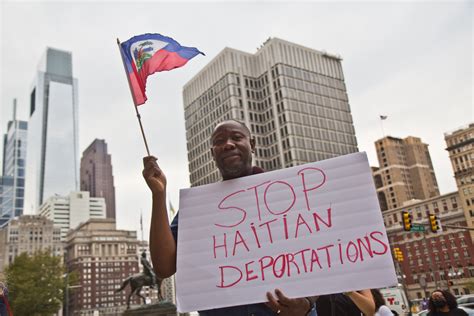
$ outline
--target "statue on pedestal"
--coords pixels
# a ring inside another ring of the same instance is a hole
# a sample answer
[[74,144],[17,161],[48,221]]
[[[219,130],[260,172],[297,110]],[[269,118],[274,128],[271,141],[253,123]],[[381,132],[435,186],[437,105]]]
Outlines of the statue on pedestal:
[[146,257],[146,252],[144,251],[141,256],[140,261],[143,267],[143,273],[135,274],[130,276],[122,282],[122,286],[115,292],[120,292],[130,283],[131,290],[128,296],[127,301],[127,309],[131,308],[130,307],[130,301],[133,294],[137,295],[143,300],[143,304],[146,304],[146,298],[141,294],[141,290],[143,286],[148,286],[152,288],[157,288],[158,292],[158,298],[159,302],[163,301],[164,299],[161,292],[161,286],[163,279],[158,278],[154,272],[152,267]]

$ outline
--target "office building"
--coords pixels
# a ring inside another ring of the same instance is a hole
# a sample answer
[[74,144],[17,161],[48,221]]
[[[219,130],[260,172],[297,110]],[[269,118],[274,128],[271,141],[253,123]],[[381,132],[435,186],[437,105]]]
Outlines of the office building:
[[28,123],[17,119],[16,114],[16,99],[13,100],[13,116],[12,120],[8,122],[7,131],[3,139],[3,160],[2,175],[0,178],[0,227],[4,225],[11,219],[15,217],[23,214],[25,177],[27,134]]
[[405,202],[413,199],[418,200],[423,200],[438,196],[439,192],[438,186],[430,156],[428,149],[428,145],[422,142],[420,138],[410,136],[403,139],[388,136],[375,142],[376,151],[380,167],[373,169],[373,174],[377,189],[378,196],[382,211],[400,207]]
[[107,143],[103,140],[99,139],[95,139],[83,153],[80,166],[80,187],[81,191],[89,191],[91,197],[102,197],[105,199],[106,209],[106,218],[116,218],[115,203],[115,194],[114,179],[112,171],[111,155],[107,151]]
[[71,191],[77,191],[79,187],[78,138],[78,102],[77,79],[73,78],[72,63],[72,53],[51,48],[47,48],[46,52],[39,65],[38,70],[31,88],[28,127],[27,159],[24,208],[25,213],[32,214],[37,213],[40,205],[44,203],[47,198],[56,194],[67,195]]
[[[68,272],[75,272],[79,278],[78,288],[69,295],[68,308],[68,315],[91,315],[95,313],[111,315],[121,315],[126,308],[127,297],[130,292],[130,285],[124,291],[116,292],[121,286],[123,281],[130,276],[139,272],[139,265],[137,255],[138,242],[136,231],[116,230],[115,219],[103,219],[90,219],[69,232],[66,239],[66,263]],[[134,296],[131,304],[137,304],[142,303]]]
[[104,198],[93,198],[89,196],[89,192],[83,191],[71,192],[66,196],[55,195],[47,199],[40,207],[39,214],[53,221],[55,226],[60,227],[61,231],[61,239],[64,240],[69,230],[74,229],[80,224],[92,219],[98,219],[105,218],[105,202]]
[[229,119],[234,119],[244,122],[249,128],[256,139],[257,147],[254,157],[255,164],[267,170],[272,170],[330,158],[359,151],[358,150],[340,57],[275,38],[270,38],[253,54],[226,47],[206,66],[184,86],[183,93],[190,180],[192,186],[200,185],[214,182],[220,180],[220,175],[212,159],[210,151],[210,136],[216,123]]
[[54,226],[52,221],[41,216],[35,215],[23,215],[10,220],[4,227],[0,229],[0,271],[4,271],[5,268],[12,263],[19,254],[26,253],[32,255],[38,251],[49,251],[53,255],[63,257],[64,244],[61,240],[60,235],[60,228]]
[[[446,150],[449,152],[449,157],[451,161],[457,186],[459,191],[460,201],[465,212],[465,217],[469,228],[474,229],[474,123],[470,123],[469,125],[459,128],[452,132],[445,133],[445,139],[447,146]],[[471,231],[471,238],[474,242],[474,231]]]

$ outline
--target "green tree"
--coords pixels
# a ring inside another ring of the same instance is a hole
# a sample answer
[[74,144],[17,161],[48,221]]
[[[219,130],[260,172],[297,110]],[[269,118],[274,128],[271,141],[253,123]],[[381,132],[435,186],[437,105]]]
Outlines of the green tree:
[[63,299],[63,295],[66,284],[63,276],[65,269],[60,257],[54,256],[46,252],[37,252],[32,257],[24,253],[16,257],[14,261],[5,271],[9,289],[9,296],[14,315],[19,316],[28,316],[32,315],[36,316],[51,315],[57,312],[61,306]]

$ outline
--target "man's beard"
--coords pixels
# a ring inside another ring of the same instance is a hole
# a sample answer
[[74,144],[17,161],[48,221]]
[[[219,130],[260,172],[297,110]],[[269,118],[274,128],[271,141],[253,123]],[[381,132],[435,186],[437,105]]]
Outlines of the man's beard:
[[220,169],[223,178],[230,179],[237,178],[245,174],[246,171],[251,168],[251,160],[249,161],[242,161],[239,163],[233,166],[229,166],[223,165]]

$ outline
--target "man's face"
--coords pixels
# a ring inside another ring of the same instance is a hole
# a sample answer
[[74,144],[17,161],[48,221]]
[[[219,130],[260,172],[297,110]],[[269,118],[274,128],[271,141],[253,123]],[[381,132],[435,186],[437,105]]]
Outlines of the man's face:
[[433,300],[446,300],[442,292],[436,291],[434,292],[433,292],[431,296]]
[[211,152],[216,164],[220,171],[224,180],[236,178],[243,176],[250,175],[252,168],[252,155],[255,145],[254,139],[250,139],[250,136],[248,132],[242,125],[237,122],[231,121],[227,121],[218,125],[215,129],[211,137]]

